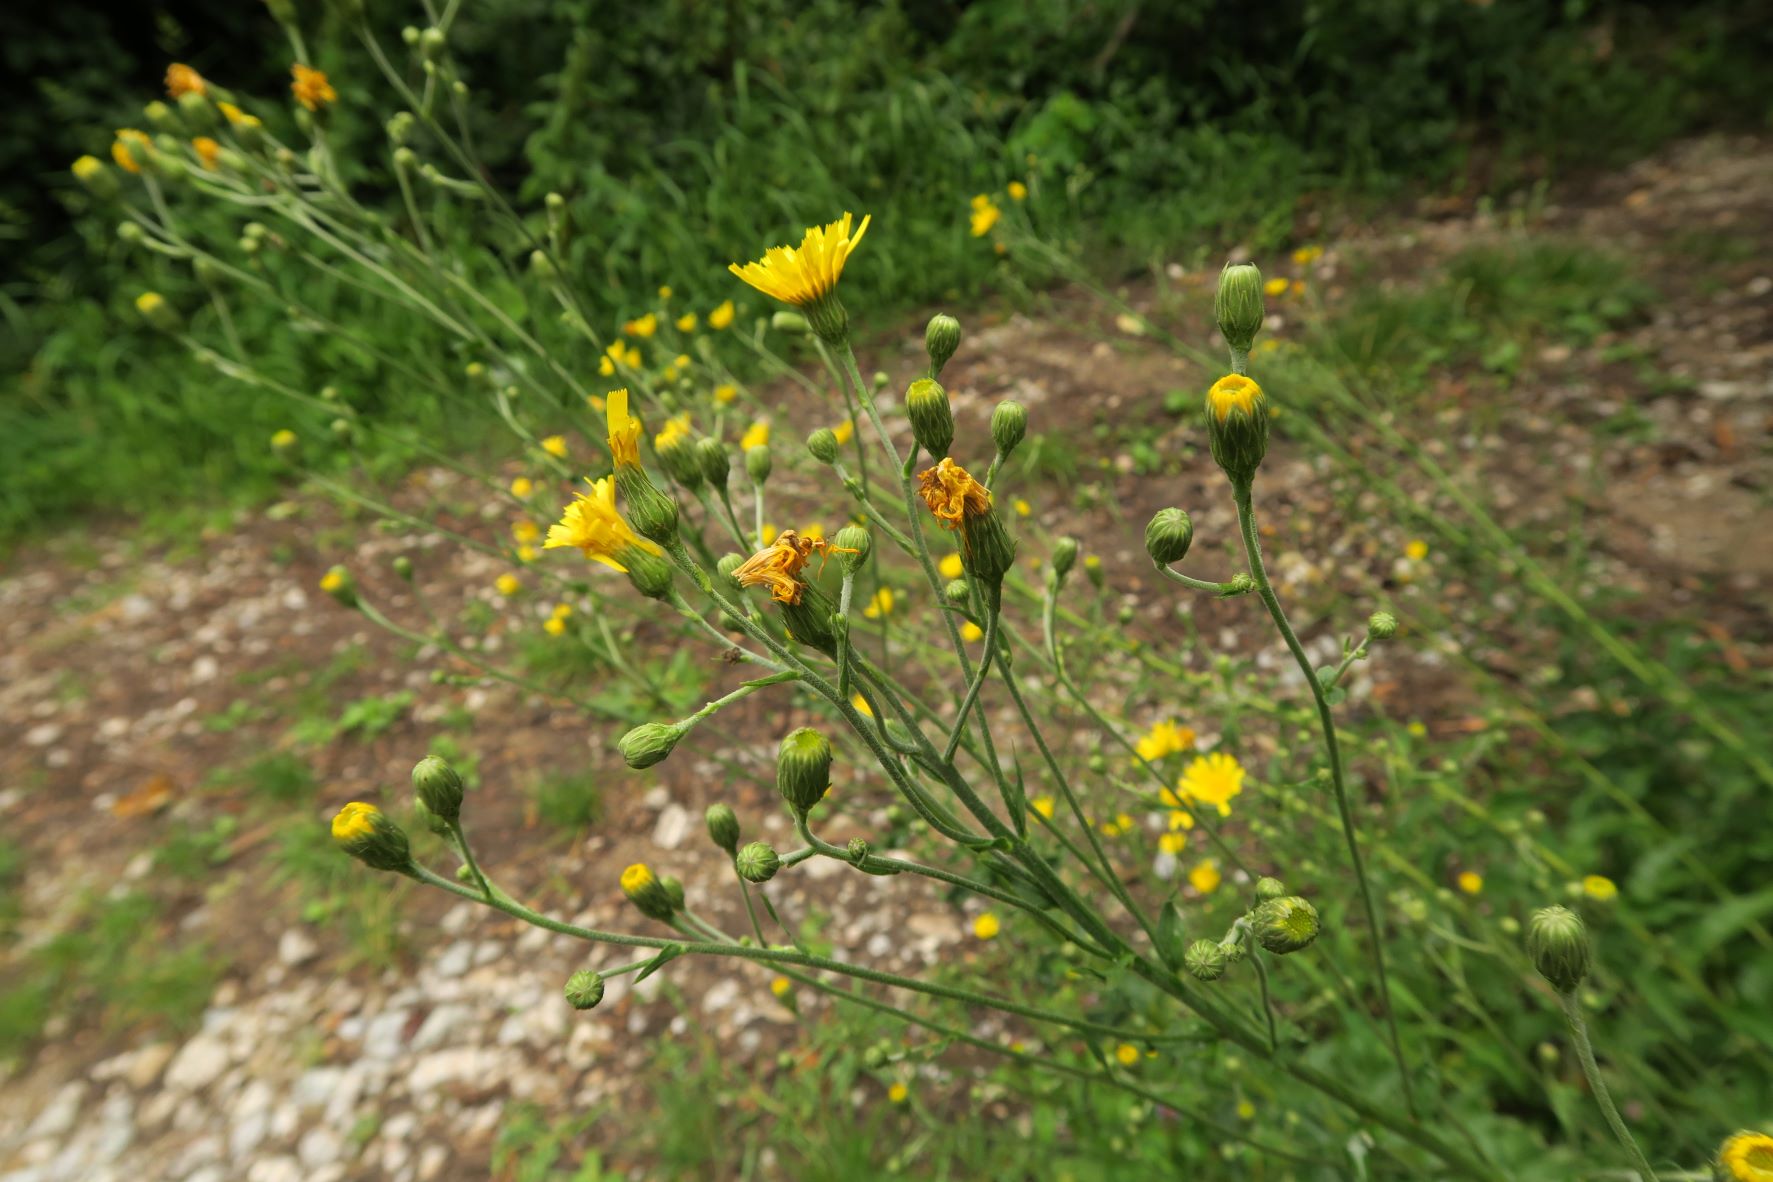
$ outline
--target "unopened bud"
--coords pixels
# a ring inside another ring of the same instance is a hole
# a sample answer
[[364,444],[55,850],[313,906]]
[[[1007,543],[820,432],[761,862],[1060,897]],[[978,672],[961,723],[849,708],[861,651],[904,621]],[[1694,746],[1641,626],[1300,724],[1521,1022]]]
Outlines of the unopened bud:
[[398,872],[409,872],[412,867],[409,842],[404,831],[375,806],[361,802],[353,802],[344,806],[331,822],[331,833],[335,842],[349,854],[375,869]]
[[1252,916],[1252,924],[1257,941],[1267,950],[1276,954],[1286,954],[1299,951],[1309,946],[1318,936],[1320,925],[1318,913],[1310,902],[1297,896],[1283,896],[1270,899],[1258,906]]
[[[104,201],[117,196],[119,187],[116,175],[100,160],[90,155],[83,155],[74,162],[71,170],[79,182],[94,196]],[[123,223],[134,227],[139,231],[140,227],[133,223]]]
[[681,724],[665,724],[648,722],[632,728],[618,740],[618,747],[627,765],[636,771],[649,768],[665,760],[687,731]]
[[868,559],[872,549],[872,534],[865,528],[858,525],[848,525],[837,532],[834,543],[846,573],[854,575]]
[[161,331],[171,333],[181,331],[182,319],[177,311],[158,293],[150,291],[141,293],[134,302],[138,311],[151,326]]
[[944,313],[938,313],[927,323],[925,343],[930,362],[930,377],[935,378],[939,377],[943,369],[958,349],[961,335],[961,326],[956,318]]
[[1570,994],[1587,976],[1591,966],[1592,951],[1584,923],[1578,914],[1562,906],[1551,906],[1533,912],[1528,923],[1527,950],[1538,972],[1561,993]]
[[1214,383],[1205,398],[1205,413],[1211,452],[1215,460],[1235,485],[1249,483],[1264,458],[1268,442],[1270,413],[1268,399],[1259,385],[1247,376],[1230,373]]
[[1167,566],[1183,559],[1191,546],[1194,530],[1191,520],[1186,512],[1178,508],[1171,507],[1159,510],[1150,520],[1145,531],[1146,548],[1153,562],[1161,566]]
[[948,395],[939,383],[929,378],[920,378],[910,384],[905,397],[906,412],[911,424],[915,441],[934,458],[938,460],[948,455],[954,437],[955,425]]
[[320,588],[341,604],[347,607],[356,608],[358,601],[357,589],[354,579],[348,569],[341,565],[334,565],[322,577],[319,584]]
[[734,810],[724,802],[716,802],[708,807],[705,813],[705,821],[709,835],[714,844],[731,856],[736,854],[737,846],[740,836],[740,826]]
[[814,430],[807,438],[806,447],[810,454],[822,463],[829,465],[835,462],[838,454],[839,446],[835,433],[829,427],[822,427]]
[[429,27],[421,32],[418,39],[418,47],[423,58],[429,62],[438,62],[444,55],[447,48],[446,36],[439,28]]
[[991,418],[991,433],[999,457],[1006,460],[1022,442],[1026,434],[1028,417],[1026,408],[1018,402],[1006,400],[996,405]]
[[820,732],[809,727],[801,727],[789,733],[781,742],[778,753],[777,778],[778,791],[794,812],[802,816],[822,800],[829,788],[833,753],[829,741]]
[[395,557],[392,563],[392,568],[396,576],[409,583],[413,581],[414,575],[414,568],[410,558],[404,555],[400,555]]
[[1222,977],[1229,962],[1229,957],[1224,946],[1217,941],[1210,939],[1198,939],[1190,944],[1184,954],[1184,967],[1190,975],[1203,982],[1212,982]]
[[754,841],[741,848],[735,856],[735,864],[738,875],[750,883],[761,883],[769,881],[777,872],[780,866],[780,859],[775,850],[765,842]]
[[558,278],[558,271],[549,255],[543,251],[538,249],[531,252],[529,259],[530,271],[539,281],[547,283],[555,282]]
[[1396,634],[1398,627],[1398,621],[1392,613],[1385,611],[1378,611],[1371,615],[1368,622],[1368,631],[1373,638],[1383,640],[1392,638]]
[[865,863],[870,853],[869,843],[863,839],[858,837],[850,839],[846,846],[846,854],[850,862],[859,868]]
[[703,479],[714,489],[723,490],[727,487],[730,468],[730,457],[725,447],[718,439],[704,438],[696,442],[695,457]]
[[634,906],[646,917],[661,921],[669,921],[675,911],[670,894],[648,865],[638,863],[628,866],[623,872],[620,879],[621,890]]
[[605,984],[600,974],[591,970],[580,970],[572,974],[566,983],[564,992],[566,1000],[576,1010],[580,1011],[594,1009],[603,1000],[605,993]]
[[966,579],[955,579],[947,583],[943,590],[944,599],[950,604],[958,606],[964,606],[968,604],[971,594],[971,585]]
[[1078,541],[1070,536],[1062,536],[1055,542],[1051,557],[1051,569],[1058,580],[1063,581],[1074,567],[1079,554],[1080,548]]
[[1251,264],[1227,264],[1222,271],[1214,303],[1215,315],[1222,335],[1231,349],[1240,354],[1248,354],[1265,318],[1262,276],[1258,268]]
[[771,324],[774,329],[788,335],[805,336],[811,333],[811,326],[806,316],[800,313],[786,310],[779,310],[773,314]]
[[411,780],[416,797],[430,813],[450,824],[458,823],[464,796],[464,783],[460,776],[446,760],[433,755],[420,760],[412,769]]
[[768,479],[773,469],[773,457],[769,444],[758,444],[746,449],[744,458],[747,474],[754,486],[762,486]]
[[1284,885],[1279,879],[1267,876],[1260,877],[1255,886],[1255,893],[1258,900],[1263,902],[1284,897],[1287,893]]

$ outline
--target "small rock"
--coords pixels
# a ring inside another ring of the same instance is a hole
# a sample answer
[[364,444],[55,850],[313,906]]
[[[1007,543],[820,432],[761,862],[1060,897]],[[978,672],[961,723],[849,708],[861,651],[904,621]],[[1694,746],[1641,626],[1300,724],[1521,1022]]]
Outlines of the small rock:
[[663,809],[656,824],[653,840],[655,846],[665,849],[679,849],[696,826],[689,810],[672,801]]
[[165,1083],[168,1088],[185,1091],[198,1091],[210,1085],[230,1065],[226,1044],[214,1036],[198,1035],[185,1044],[176,1054],[167,1070]]
[[303,964],[318,956],[321,950],[319,945],[303,928],[293,927],[285,930],[279,940],[278,951],[279,960],[285,965],[293,967]]

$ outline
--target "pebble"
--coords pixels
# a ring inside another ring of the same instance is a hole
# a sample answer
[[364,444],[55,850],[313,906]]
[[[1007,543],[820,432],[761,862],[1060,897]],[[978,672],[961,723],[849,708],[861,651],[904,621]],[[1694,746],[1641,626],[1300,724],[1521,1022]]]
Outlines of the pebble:
[[166,1087],[182,1091],[197,1091],[208,1087],[228,1067],[230,1060],[226,1044],[219,1039],[208,1035],[199,1035],[188,1042],[177,1052],[167,1070]]

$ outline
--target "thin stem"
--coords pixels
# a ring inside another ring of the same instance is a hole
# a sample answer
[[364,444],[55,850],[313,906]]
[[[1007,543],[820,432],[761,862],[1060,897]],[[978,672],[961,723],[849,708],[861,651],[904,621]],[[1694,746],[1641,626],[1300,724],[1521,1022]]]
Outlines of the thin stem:
[[1570,1029],[1584,1074],[1613,1134],[1631,1158],[1643,1182],[1657,1182],[1657,1176],[1617,1110],[1595,1060],[1585,1021],[1581,1013],[1579,1004],[1573,992],[1558,992],[1559,1000]]
[[994,659],[998,638],[999,610],[992,608],[987,611],[981,660],[961,702],[956,720],[942,755],[943,763],[951,762],[964,733],[968,716],[981,691]]

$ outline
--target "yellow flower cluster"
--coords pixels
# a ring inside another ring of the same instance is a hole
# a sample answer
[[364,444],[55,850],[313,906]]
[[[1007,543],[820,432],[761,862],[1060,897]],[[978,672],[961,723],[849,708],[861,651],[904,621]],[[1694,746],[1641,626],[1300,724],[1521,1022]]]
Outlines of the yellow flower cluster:
[[317,112],[336,101],[338,96],[325,73],[300,63],[291,66],[292,79],[291,91],[297,102],[310,112]]
[[[732,273],[757,290],[782,302],[801,307],[813,304],[834,291],[846,262],[867,231],[872,217],[865,216],[852,235],[852,215],[846,211],[841,218],[825,226],[808,228],[799,247],[782,246],[769,248],[762,260],[728,266]],[[715,322],[711,314],[710,325],[717,328],[726,326]],[[725,321],[730,323],[730,310]]]

